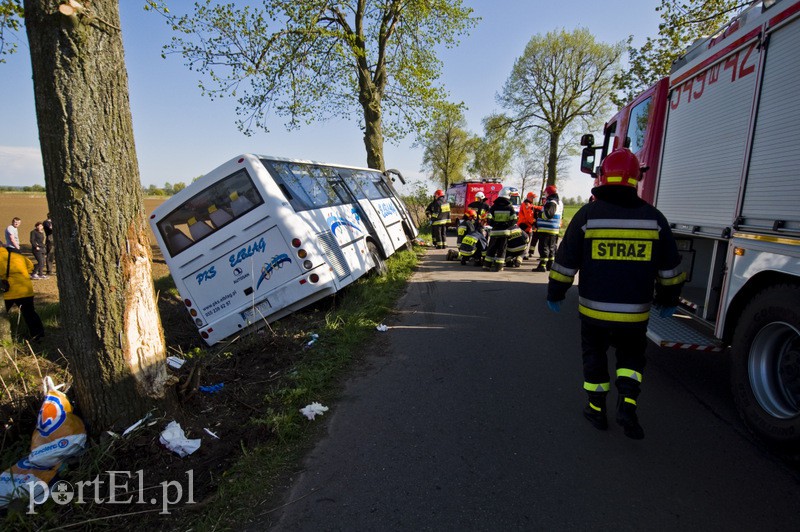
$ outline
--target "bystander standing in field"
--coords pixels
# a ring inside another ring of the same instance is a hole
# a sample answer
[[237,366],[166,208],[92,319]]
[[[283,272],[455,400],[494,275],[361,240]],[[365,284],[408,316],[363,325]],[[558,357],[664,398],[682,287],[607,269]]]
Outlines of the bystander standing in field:
[[13,248],[17,251],[20,251],[21,248],[19,239],[18,228],[21,223],[21,219],[17,217],[14,217],[10,225],[6,228],[5,232],[6,246]]
[[37,221],[33,229],[30,234],[30,239],[31,249],[36,261],[35,267],[31,276],[31,279],[46,279],[47,277],[44,273],[45,260],[46,254],[46,237],[42,222]]
[[45,332],[43,324],[34,307],[34,296],[33,285],[30,277],[34,267],[32,261],[16,250],[9,248],[0,248],[0,264],[4,265],[0,269],[0,278],[8,281],[9,289],[4,293],[5,307],[8,313],[15,305],[19,306],[21,314],[27,326],[31,338],[35,340],[44,337]]
[[45,256],[46,274],[49,275],[54,271],[54,262],[55,258],[53,244],[53,224],[50,213],[48,211],[47,217],[43,222],[43,226],[46,239],[45,244]]

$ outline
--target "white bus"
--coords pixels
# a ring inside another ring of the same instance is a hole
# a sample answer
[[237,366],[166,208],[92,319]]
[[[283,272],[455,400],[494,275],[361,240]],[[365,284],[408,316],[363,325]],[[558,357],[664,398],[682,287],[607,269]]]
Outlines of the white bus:
[[383,173],[377,170],[249,154],[244,154],[227,162],[189,185],[157,208],[150,217],[150,224],[178,290],[202,338],[212,345],[248,327],[274,321],[334,293],[372,270],[385,271],[384,260],[401,248],[408,247],[418,233],[406,207],[393,188],[391,173],[405,183],[396,169]]

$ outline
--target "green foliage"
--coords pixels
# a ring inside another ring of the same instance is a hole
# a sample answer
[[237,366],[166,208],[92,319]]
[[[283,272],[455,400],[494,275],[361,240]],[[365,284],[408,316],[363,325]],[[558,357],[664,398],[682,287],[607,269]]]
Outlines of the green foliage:
[[467,125],[464,116],[464,104],[447,104],[436,110],[429,124],[418,143],[423,146],[423,169],[430,171],[433,181],[446,189],[453,183],[463,180],[473,140],[466,129]]
[[35,185],[27,186],[23,186],[22,189],[25,192],[45,192],[46,190],[44,186],[37,184],[33,184]]
[[17,48],[17,43],[9,40],[12,35],[19,31],[23,15],[22,0],[0,0],[0,64],[5,62],[4,56],[16,52]]
[[673,61],[679,57],[692,42],[699,38],[712,35],[724,25],[732,13],[752,3],[744,0],[662,0],[661,5],[656,9],[660,14],[659,35],[654,38],[648,38],[643,46],[637,49],[630,46],[631,38],[627,40],[630,67],[627,71],[618,73],[615,77],[615,83],[623,95],[614,95],[614,103],[619,106],[623,106],[642,91],[663,77],[668,75]]
[[509,119],[501,115],[492,115],[483,119],[484,135],[473,143],[473,161],[471,165],[471,171],[483,178],[496,178],[501,179],[506,176],[511,167],[513,158],[522,148],[513,134]]
[[586,29],[578,29],[570,33],[563,30],[550,32],[543,36],[535,35],[528,43],[522,56],[516,60],[511,73],[498,98],[502,106],[510,111],[511,124],[519,130],[538,129],[546,135],[548,142],[547,184],[556,184],[560,149],[563,138],[575,135],[578,130],[592,129],[595,122],[606,115],[614,89],[613,79],[619,68],[619,62],[624,46],[622,42],[612,45],[597,42],[592,34]]
[[261,6],[222,4],[209,0],[195,2],[192,14],[174,15],[169,13],[164,2],[149,1],[147,6],[162,13],[176,34],[163,53],[180,53],[189,68],[201,73],[200,88],[210,99],[227,96],[236,98],[240,129],[249,134],[256,128],[267,130],[271,115],[282,117],[287,128],[297,128],[305,123],[337,117],[349,119],[360,114],[365,134],[368,164],[375,168],[383,168],[383,138],[400,138],[412,130],[421,131],[431,109],[444,101],[444,89],[436,85],[442,68],[434,50],[457,45],[458,38],[478,23],[462,0],[393,0],[382,2],[307,0],[265,0]]

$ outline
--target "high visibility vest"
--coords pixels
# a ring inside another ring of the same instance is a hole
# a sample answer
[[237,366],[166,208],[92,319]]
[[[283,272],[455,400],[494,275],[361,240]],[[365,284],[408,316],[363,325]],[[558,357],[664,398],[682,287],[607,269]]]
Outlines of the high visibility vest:
[[[559,234],[563,212],[563,204],[557,196],[548,198],[548,199],[542,212],[542,216],[537,221],[538,232],[544,234]],[[554,215],[551,218],[547,218],[546,212],[548,203],[554,203],[556,206]]]

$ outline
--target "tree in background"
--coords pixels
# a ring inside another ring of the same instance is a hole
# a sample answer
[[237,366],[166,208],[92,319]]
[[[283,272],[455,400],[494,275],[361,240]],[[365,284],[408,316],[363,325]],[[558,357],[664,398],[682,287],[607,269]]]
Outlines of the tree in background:
[[669,73],[672,64],[695,39],[712,35],[722,27],[733,13],[753,3],[752,1],[734,0],[662,0],[661,5],[655,9],[660,12],[659,35],[654,38],[648,37],[643,46],[637,49],[630,46],[631,39],[628,40],[629,69],[616,75],[614,79],[618,88],[623,94],[614,96],[614,103],[620,107],[626,104],[647,88]]
[[422,164],[424,170],[430,171],[432,180],[446,190],[452,183],[463,180],[465,176],[465,171],[472,149],[473,140],[466,130],[466,122],[463,112],[463,104],[446,104],[434,112],[431,122],[418,142],[424,148]]
[[123,427],[142,417],[153,399],[164,398],[168,375],[165,364],[166,350],[152,278],[150,245],[135,150],[117,0],[95,0],[86,8],[75,2],[58,5],[49,0],[24,0],[24,19],[30,49],[36,110],[49,208],[58,230],[53,233],[59,261],[58,281],[62,327],[68,331],[66,350],[82,415],[95,434],[112,427]]
[[17,43],[9,41],[8,35],[19,30],[23,15],[21,0],[4,0],[0,2],[0,63],[5,63],[4,55],[14,53],[17,49]]
[[473,161],[470,167],[470,171],[483,178],[496,179],[505,178],[510,170],[513,158],[521,148],[519,141],[511,127],[508,117],[500,115],[492,115],[483,119],[484,131],[484,136],[476,139],[473,145]]
[[[517,157],[515,167],[521,180],[521,188],[523,192],[534,191],[540,199],[547,184],[547,173],[550,148],[549,143],[549,138],[542,130],[534,129],[531,134],[525,136],[520,150]],[[567,165],[570,157],[578,154],[578,143],[571,140],[560,144],[557,156],[557,172],[559,176],[567,176]],[[562,177],[561,182],[567,178]]]
[[290,129],[312,121],[338,117],[349,119],[360,110],[368,167],[384,170],[384,138],[399,138],[413,130],[421,132],[431,109],[444,102],[444,90],[436,85],[442,65],[434,53],[442,45],[451,46],[477,22],[462,0],[388,0],[380,2],[361,0],[264,0],[262,7],[245,6],[238,8],[233,4],[216,5],[210,0],[195,2],[193,15],[174,16],[167,12],[164,1],[148,1],[148,5],[166,15],[177,35],[165,50],[181,54],[190,68],[208,76],[209,82],[201,80],[201,90],[212,98],[229,95],[238,99],[239,127],[248,133],[253,125],[266,130],[270,113],[284,117]]
[[563,137],[577,128],[590,130],[599,117],[605,116],[615,88],[613,80],[619,68],[619,61],[624,48],[624,43],[609,45],[597,42],[592,34],[586,29],[578,29],[570,33],[563,30],[550,32],[543,36],[537,34],[528,43],[522,56],[516,60],[511,73],[498,98],[499,103],[511,112],[510,122],[517,130],[538,129],[548,136],[548,184],[556,184],[559,156],[559,147]]

